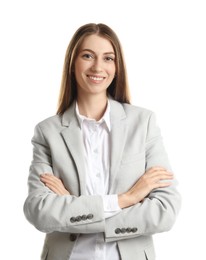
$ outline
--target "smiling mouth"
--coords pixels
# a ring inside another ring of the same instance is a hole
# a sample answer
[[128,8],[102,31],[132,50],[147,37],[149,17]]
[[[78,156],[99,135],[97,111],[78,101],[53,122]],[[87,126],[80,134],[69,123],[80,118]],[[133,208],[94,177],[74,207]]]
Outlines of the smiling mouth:
[[88,78],[94,81],[100,81],[104,80],[105,77],[95,76],[87,75]]

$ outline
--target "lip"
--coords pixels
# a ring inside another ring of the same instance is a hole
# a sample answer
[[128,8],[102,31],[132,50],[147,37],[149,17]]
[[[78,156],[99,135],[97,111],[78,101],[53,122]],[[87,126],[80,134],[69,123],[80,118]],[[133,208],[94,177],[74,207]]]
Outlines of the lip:
[[87,75],[88,78],[93,82],[98,83],[102,82],[105,78],[105,77],[98,75]]

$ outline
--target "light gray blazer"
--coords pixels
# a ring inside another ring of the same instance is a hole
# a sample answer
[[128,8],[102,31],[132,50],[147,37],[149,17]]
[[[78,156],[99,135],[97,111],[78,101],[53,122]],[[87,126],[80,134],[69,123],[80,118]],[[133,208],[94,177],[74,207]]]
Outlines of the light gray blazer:
[[[176,189],[176,179],[169,188],[157,189],[150,193],[143,203],[139,203],[134,206],[124,209],[117,215],[105,220],[102,200],[100,196],[85,196],[85,175],[82,133],[75,112],[74,103],[62,116],[56,115],[43,121],[36,126],[34,136],[32,140],[33,146],[33,159],[30,169],[30,173],[28,181],[29,193],[24,205],[24,213],[29,222],[41,231],[47,233],[41,259],[54,260],[68,260],[70,256],[78,234],[104,232],[106,242],[117,241],[122,260],[155,260],[155,255],[152,238],[152,234],[170,230],[174,223],[180,207],[180,196]],[[119,194],[127,191],[147,169],[153,166],[162,166],[171,170],[166,152],[163,145],[159,128],[156,124],[154,115],[151,111],[138,107],[110,100],[111,108],[111,161],[109,194]],[[46,172],[61,178],[65,186],[70,192],[72,196],[58,196],[46,187],[39,179],[39,175]]]

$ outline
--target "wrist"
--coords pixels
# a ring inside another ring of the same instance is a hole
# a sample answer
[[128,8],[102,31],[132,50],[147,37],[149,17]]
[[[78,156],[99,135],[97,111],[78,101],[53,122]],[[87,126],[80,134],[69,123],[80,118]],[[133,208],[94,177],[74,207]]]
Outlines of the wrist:
[[131,196],[127,193],[122,193],[124,194],[119,194],[118,197],[118,202],[119,206],[121,209],[129,207],[135,204]]

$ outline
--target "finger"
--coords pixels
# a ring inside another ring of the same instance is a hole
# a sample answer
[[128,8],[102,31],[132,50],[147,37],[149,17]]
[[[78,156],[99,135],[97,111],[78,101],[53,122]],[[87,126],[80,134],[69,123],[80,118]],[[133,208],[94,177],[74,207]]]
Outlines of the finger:
[[58,182],[59,181],[61,180],[57,177],[51,174],[49,174],[45,173],[47,174],[42,174],[41,173],[40,178],[49,179],[47,180],[51,179],[49,180],[54,180]]
[[156,177],[154,176],[161,178],[165,176],[167,176],[171,178],[173,178],[174,174],[173,176],[173,173],[166,171],[158,171],[156,172],[151,174],[152,177]]
[[49,178],[41,177],[41,180],[45,185],[46,186],[51,190],[57,194],[60,195],[66,195],[70,194],[68,190],[66,189],[60,179],[56,180],[53,178]]
[[159,180],[168,180],[166,179],[170,180],[174,179],[174,176],[171,174],[162,174],[160,175],[159,176]]
[[45,183],[50,183],[51,184],[56,182],[54,179],[47,176],[48,177],[42,176],[41,175],[40,180]]
[[160,170],[156,170],[152,171],[152,170],[145,173],[145,175],[153,176],[164,175],[164,174],[169,176],[173,175],[173,173],[164,169],[158,169]]
[[43,173],[39,175],[42,176],[47,177],[54,176],[52,173]]
[[56,187],[60,186],[63,185],[58,182],[53,178],[41,177],[40,180],[45,184]]
[[151,181],[154,183],[165,182],[173,180],[173,175],[163,174],[161,175],[156,176],[152,178],[151,177]]
[[61,189],[63,186],[64,185],[58,182],[54,179],[52,178],[48,178],[42,177],[40,178],[41,180],[45,185],[53,190],[55,189],[55,191]]
[[40,178],[41,181],[45,183],[49,183],[52,184],[52,183],[56,185],[59,185],[64,187],[64,186],[61,180],[53,175],[41,175]]
[[45,185],[51,189],[51,190],[60,195],[63,194],[65,194],[67,191],[63,185],[62,183],[57,183],[52,180],[47,180],[49,181],[45,182]]
[[58,187],[52,185],[48,183],[47,183],[44,185],[50,189],[50,190],[59,195],[61,195],[61,193],[58,188]]
[[153,167],[146,171],[145,174],[152,174],[150,175],[155,174],[159,174],[160,172],[160,174],[164,172],[167,174],[172,175],[173,175],[173,173],[165,168],[163,167],[162,167],[156,166],[158,167]]
[[166,168],[165,168],[161,166],[154,166],[150,168],[146,171],[148,172],[152,172],[164,170],[166,171]]
[[161,188],[169,187],[172,183],[173,182],[159,182],[154,184],[154,189]]
[[164,168],[160,167],[153,167],[155,168],[150,168],[149,170],[145,172],[145,175],[155,175],[159,173],[160,172],[166,172],[168,171]]
[[52,174],[50,174],[44,173],[46,174],[41,174],[40,176],[40,180],[49,188],[54,192],[59,195],[66,195],[70,194],[68,190],[65,187],[62,181],[57,177]]
[[52,187],[52,189],[58,189],[60,191],[64,189],[64,187],[62,183],[57,182],[53,180],[47,179],[46,180],[44,179],[42,180],[46,186]]

